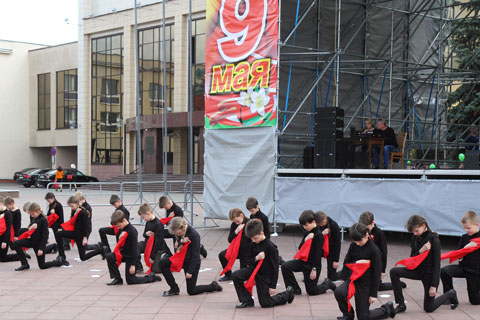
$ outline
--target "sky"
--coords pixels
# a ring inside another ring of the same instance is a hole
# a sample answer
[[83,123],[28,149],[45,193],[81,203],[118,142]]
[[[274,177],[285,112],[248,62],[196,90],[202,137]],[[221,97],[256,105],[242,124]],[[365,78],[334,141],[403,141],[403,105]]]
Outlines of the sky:
[[[0,39],[49,45],[55,45],[79,40],[78,39],[78,0],[0,0]],[[69,23],[64,22],[67,18]]]

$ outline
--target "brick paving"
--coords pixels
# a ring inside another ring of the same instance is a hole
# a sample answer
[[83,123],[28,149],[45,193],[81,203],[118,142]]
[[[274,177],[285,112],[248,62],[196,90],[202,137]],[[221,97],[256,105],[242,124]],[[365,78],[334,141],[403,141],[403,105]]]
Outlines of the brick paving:
[[[333,293],[329,291],[323,295],[311,297],[304,294],[295,297],[293,304],[267,309],[260,308],[257,302],[254,308],[235,310],[237,299],[232,283],[222,283],[224,292],[187,296],[183,272],[175,275],[181,291],[179,296],[165,298],[161,296],[162,292],[168,289],[165,281],[141,285],[107,287],[106,283],[110,281],[106,263],[99,256],[85,262],[79,261],[76,248],[65,253],[72,266],[39,270],[34,257],[30,262],[31,270],[16,273],[14,269],[20,262],[0,263],[0,319],[164,319],[182,320],[187,319],[292,319],[335,319],[340,314]],[[398,315],[395,319],[480,319],[480,307],[468,304],[465,280],[455,280],[454,284],[459,296],[460,305],[454,312],[447,306],[442,306],[436,312],[429,314],[422,311],[423,289],[419,281],[406,280],[408,287],[404,290],[408,309],[406,313]],[[218,253],[227,247],[228,221],[216,221],[221,226],[214,228],[198,229],[202,237],[202,241],[208,251],[208,257],[202,261],[198,283],[208,283],[218,278],[221,268],[218,258]],[[289,225],[280,236],[273,238],[285,260],[293,257],[301,237],[299,227]],[[409,235],[388,232],[389,245],[388,268],[393,267],[394,263],[409,254]],[[27,201],[35,201],[45,205],[43,198],[45,190],[20,188],[11,184],[0,184],[0,189],[20,189],[20,199],[15,199],[19,208]],[[108,223],[111,207],[94,207],[93,220],[94,231]],[[93,204],[108,203],[109,193],[103,194],[87,194],[87,200]],[[374,306],[393,299],[393,291],[379,292],[379,300]],[[442,237],[442,245],[446,251],[455,247],[456,238]],[[283,291],[285,287],[280,272],[278,291]],[[99,241],[98,233],[94,232],[90,240],[91,244]],[[342,258],[349,244],[347,239],[342,245]],[[58,198],[65,203],[67,192],[63,192]],[[203,223],[201,216],[195,218],[195,225]],[[127,195],[126,199],[131,202],[135,200],[135,195]],[[136,207],[130,210],[137,223]],[[57,255],[49,254],[46,261],[54,259]],[[28,222],[25,214],[22,218],[23,225]],[[321,279],[325,277],[326,271],[323,267]],[[300,275],[296,277],[302,287]],[[177,196],[176,200],[180,201],[183,196]],[[143,227],[137,226],[140,234]],[[54,239],[51,233],[50,242]],[[123,275],[123,264],[120,269]],[[238,262],[233,269],[238,268]],[[34,254],[30,248],[29,253]]]

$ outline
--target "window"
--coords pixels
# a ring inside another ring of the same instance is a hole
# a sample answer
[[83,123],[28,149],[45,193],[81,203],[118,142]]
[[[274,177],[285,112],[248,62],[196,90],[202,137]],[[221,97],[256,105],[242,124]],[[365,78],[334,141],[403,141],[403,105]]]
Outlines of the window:
[[64,129],[68,128],[72,129],[77,128],[77,69],[71,69],[57,72],[56,86],[57,84],[56,93],[57,91],[56,126],[57,129]]
[[201,19],[192,21],[192,73],[193,95],[193,100],[194,110],[204,110],[205,108],[204,94],[205,80],[205,43],[206,39],[205,28],[205,18]]
[[91,84],[92,146],[92,163],[99,164],[123,164],[123,134],[122,101],[123,93],[122,89],[123,81],[123,35],[114,35],[100,38],[92,39],[92,73]]
[[[168,111],[173,110],[174,80],[174,69],[173,46],[174,42],[173,25],[167,25],[165,30],[166,34],[166,38],[163,42],[163,32],[162,27],[156,27],[139,30],[139,80],[141,84],[140,91],[140,101],[141,113],[146,115],[150,114],[161,113],[166,105]],[[165,98],[163,93],[164,87],[163,60],[166,61],[166,91]],[[163,54],[163,44],[166,43],[166,58]]]
[[37,78],[38,80],[38,130],[48,130],[51,128],[50,123],[50,102],[51,98],[50,93],[50,73],[43,74],[38,74]]

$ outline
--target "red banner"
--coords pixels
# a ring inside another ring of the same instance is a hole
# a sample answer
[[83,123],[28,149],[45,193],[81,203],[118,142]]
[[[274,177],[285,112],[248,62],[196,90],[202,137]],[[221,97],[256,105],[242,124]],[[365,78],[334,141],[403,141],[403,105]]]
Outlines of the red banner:
[[205,73],[205,127],[209,129],[252,127],[259,126],[276,126],[277,106],[278,22],[279,11],[278,6],[278,0],[207,0],[206,68]]

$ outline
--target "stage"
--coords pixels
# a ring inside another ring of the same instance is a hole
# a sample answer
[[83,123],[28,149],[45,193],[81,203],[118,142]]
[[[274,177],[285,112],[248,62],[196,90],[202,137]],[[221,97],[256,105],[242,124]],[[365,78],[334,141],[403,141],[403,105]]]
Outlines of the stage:
[[357,169],[278,169],[275,178],[275,218],[277,223],[298,223],[298,217],[302,211],[308,209],[324,211],[343,227],[348,227],[358,220],[358,216],[365,211],[374,212],[376,224],[384,230],[397,231],[406,231],[404,225],[411,214],[418,214],[426,217],[432,229],[442,235],[458,235],[465,233],[459,220],[467,210],[479,212],[480,178],[480,170],[379,170]]

